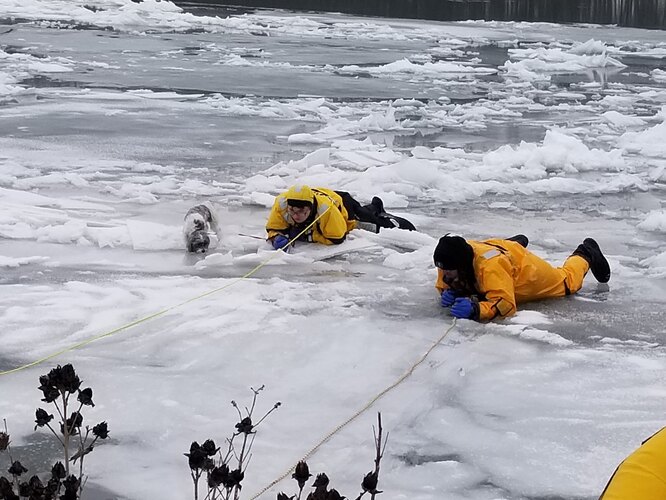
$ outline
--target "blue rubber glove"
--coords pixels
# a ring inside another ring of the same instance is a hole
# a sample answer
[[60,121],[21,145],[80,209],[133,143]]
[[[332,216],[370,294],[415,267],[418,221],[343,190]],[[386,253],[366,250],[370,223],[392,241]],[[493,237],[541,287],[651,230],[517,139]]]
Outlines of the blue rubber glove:
[[449,307],[453,305],[457,296],[457,295],[453,290],[449,288],[442,292],[441,297],[441,306],[444,307]]
[[468,298],[460,297],[456,298],[451,308],[451,313],[454,317],[467,319],[472,317],[475,312],[475,308],[473,302]]
[[277,250],[282,249],[283,249],[288,245],[290,241],[289,238],[283,235],[278,235],[273,238],[272,243],[273,248]]

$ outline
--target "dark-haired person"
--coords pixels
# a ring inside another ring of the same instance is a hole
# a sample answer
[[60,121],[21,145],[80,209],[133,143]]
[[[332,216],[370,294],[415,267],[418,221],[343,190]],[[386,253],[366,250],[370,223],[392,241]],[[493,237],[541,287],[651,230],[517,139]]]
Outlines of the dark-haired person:
[[[348,193],[324,188],[314,188],[304,185],[296,185],[276,197],[266,225],[267,237],[275,249],[285,248],[294,238],[303,241],[332,245],[342,243],[350,231],[359,226],[377,233],[380,227],[389,228],[397,227],[402,229],[415,230],[414,226],[405,219],[385,213],[381,199],[374,197],[371,204],[363,206]],[[299,236],[310,225],[309,229]]]
[[661,500],[666,499],[666,427],[662,429],[643,442],[641,446],[628,456],[617,468],[603,492],[599,500]]
[[602,283],[608,282],[611,274],[610,267],[595,240],[586,238],[560,268],[554,267],[525,248],[521,243],[513,239],[493,239],[482,241],[466,240],[459,236],[446,235],[439,240],[433,256],[438,272],[436,287],[441,294],[441,306],[451,308],[452,315],[458,318],[467,318],[479,321],[488,321],[513,315],[519,303],[554,297],[563,297],[577,292],[582,286],[585,275],[591,270],[595,278]]

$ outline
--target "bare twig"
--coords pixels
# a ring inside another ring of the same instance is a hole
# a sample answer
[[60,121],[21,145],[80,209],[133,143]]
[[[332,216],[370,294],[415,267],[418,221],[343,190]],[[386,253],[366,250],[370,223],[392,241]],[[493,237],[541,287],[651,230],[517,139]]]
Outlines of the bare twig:
[[[382,429],[381,414],[382,413],[378,412],[378,430],[375,439],[376,450],[375,465],[375,469],[374,473],[376,477],[376,481],[378,482],[379,475],[380,469],[380,464],[388,439],[388,435],[385,441],[382,446]],[[382,492],[375,490],[371,492],[371,499],[374,500],[377,494]]]

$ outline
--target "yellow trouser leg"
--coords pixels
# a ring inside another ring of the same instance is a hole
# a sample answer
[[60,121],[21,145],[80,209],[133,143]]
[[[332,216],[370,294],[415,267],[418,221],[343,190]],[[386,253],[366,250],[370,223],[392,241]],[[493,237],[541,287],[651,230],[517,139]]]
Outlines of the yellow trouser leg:
[[585,276],[589,269],[589,264],[583,257],[576,255],[572,255],[566,260],[561,269],[565,275],[565,282],[571,294],[578,292],[582,286]]

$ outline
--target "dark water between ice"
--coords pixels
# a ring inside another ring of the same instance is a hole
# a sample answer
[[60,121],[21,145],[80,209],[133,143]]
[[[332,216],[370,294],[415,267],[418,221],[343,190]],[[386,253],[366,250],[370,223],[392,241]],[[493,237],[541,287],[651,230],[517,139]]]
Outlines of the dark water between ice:
[[623,26],[650,28],[666,28],[666,3],[662,0],[366,0],[362,1],[352,0],[198,0],[194,2],[175,2],[182,5],[190,3],[207,4],[220,4],[225,3],[248,7],[266,7],[302,11],[316,11],[341,12],[360,15],[449,21],[473,19],[565,23],[617,24]]

